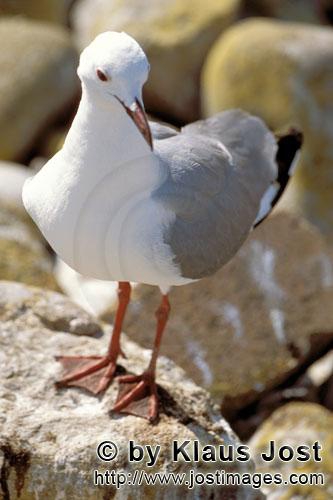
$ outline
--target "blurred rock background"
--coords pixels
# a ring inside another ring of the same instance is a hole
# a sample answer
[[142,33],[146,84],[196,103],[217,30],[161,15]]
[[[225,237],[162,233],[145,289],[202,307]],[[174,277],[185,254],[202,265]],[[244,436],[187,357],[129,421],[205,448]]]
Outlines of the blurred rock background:
[[[178,126],[229,108],[240,107],[263,118],[273,130],[281,131],[294,124],[304,131],[305,141],[297,171],[274,215],[253,233],[238,255],[213,278],[172,291],[173,313],[161,352],[185,368],[189,376],[210,391],[227,419],[243,440],[251,439],[258,447],[274,438],[277,422],[283,421],[286,435],[298,424],[297,433],[309,433],[316,419],[316,430],[329,447],[328,416],[333,407],[333,29],[333,0],[30,0],[0,0],[0,280],[16,281],[67,294],[91,313],[112,323],[116,297],[114,283],[99,282],[80,276],[56,259],[24,211],[20,195],[23,182],[60,148],[81,95],[76,70],[80,50],[102,30],[123,30],[134,36],[145,49],[151,64],[151,73],[144,94],[147,111],[154,117]],[[146,347],[151,348],[154,331],[153,311],[157,300],[157,291],[147,286],[137,286],[125,325],[128,335]],[[268,498],[315,498],[330,498],[331,490],[321,497],[303,489],[277,492],[267,489]]]

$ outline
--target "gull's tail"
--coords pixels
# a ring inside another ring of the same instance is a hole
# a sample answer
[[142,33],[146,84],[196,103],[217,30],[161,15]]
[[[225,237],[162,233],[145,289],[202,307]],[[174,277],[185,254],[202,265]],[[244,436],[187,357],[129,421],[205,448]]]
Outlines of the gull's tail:
[[253,227],[258,226],[270,213],[281,197],[286,187],[291,176],[292,176],[298,161],[301,147],[303,142],[303,133],[294,128],[291,128],[286,135],[278,136],[277,139],[277,143],[278,147],[276,155],[276,162],[278,166],[278,175],[276,179],[267,190],[261,200],[259,211]]

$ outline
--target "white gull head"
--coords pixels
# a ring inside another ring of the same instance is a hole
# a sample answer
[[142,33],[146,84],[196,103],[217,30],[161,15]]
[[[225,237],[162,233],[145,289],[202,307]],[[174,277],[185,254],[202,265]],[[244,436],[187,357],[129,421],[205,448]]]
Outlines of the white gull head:
[[97,36],[90,45],[85,48],[81,54],[78,70],[78,76],[87,89],[106,99],[114,96],[121,100],[124,105],[130,107],[136,98],[141,99],[142,87],[147,80],[150,67],[146,56],[139,44],[131,37],[125,33],[111,32],[106,32]]
[[133,120],[150,146],[152,145],[150,129],[144,112],[142,98],[142,88],[148,77],[150,66],[144,51],[134,39],[124,32],[110,32],[100,34],[81,52],[78,74],[84,89],[96,103],[105,104],[113,98],[117,99],[124,107],[127,113]]

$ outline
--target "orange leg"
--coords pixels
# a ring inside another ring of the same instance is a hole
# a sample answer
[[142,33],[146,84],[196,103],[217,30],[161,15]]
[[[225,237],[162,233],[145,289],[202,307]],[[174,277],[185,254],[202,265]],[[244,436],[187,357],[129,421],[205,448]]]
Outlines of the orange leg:
[[119,282],[118,291],[118,298],[119,302],[117,311],[112,335],[106,356],[59,356],[55,358],[61,362],[67,374],[61,380],[56,383],[57,387],[72,386],[81,387],[95,394],[97,394],[107,389],[114,377],[118,355],[123,354],[120,347],[120,337],[124,318],[130,298],[131,287],[128,282]]
[[170,306],[167,294],[163,295],[161,303],[155,314],[157,319],[157,327],[153,350],[150,362],[143,374],[139,375],[130,375],[122,376],[118,378],[120,385],[117,401],[113,409],[114,412],[121,412],[140,416],[147,419],[152,422],[158,417],[158,399],[157,388],[155,380],[156,370],[156,365],[163,333],[166,326],[170,311]]

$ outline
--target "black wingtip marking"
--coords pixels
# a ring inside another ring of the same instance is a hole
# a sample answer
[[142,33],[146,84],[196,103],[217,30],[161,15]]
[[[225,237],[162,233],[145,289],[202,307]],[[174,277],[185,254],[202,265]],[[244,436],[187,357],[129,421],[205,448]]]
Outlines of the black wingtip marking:
[[254,227],[256,227],[267,218],[269,214],[281,197],[285,189],[292,174],[291,169],[297,152],[301,149],[303,142],[303,133],[299,130],[297,128],[291,127],[287,133],[276,137],[278,147],[276,157],[276,162],[278,166],[278,175],[275,181],[278,185],[278,188],[276,194],[271,203],[271,209],[265,216],[254,224]]
[[290,128],[287,134],[277,137],[277,142],[278,148],[276,156],[276,160],[278,167],[278,174],[277,181],[281,186],[285,187],[289,179],[290,175],[290,169],[292,165],[294,159],[297,152],[301,147],[303,143],[303,136],[302,132],[295,128]]

